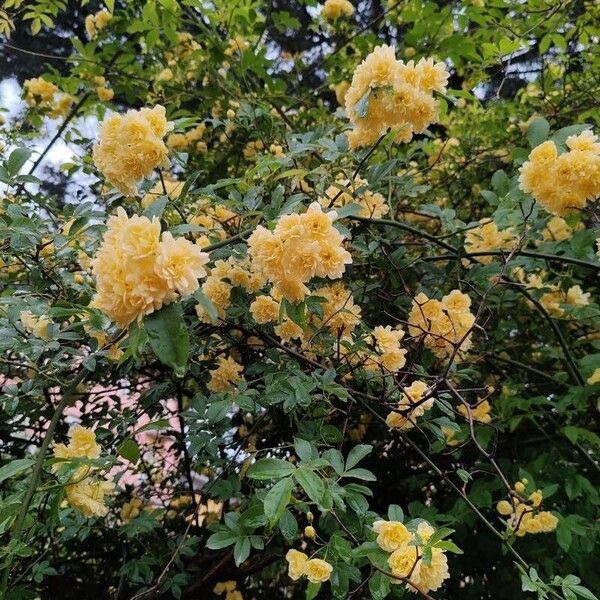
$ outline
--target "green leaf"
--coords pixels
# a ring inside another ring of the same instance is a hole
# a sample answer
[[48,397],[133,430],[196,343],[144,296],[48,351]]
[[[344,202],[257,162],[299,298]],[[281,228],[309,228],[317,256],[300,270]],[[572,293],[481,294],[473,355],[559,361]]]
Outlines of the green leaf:
[[174,369],[176,375],[180,377],[184,375],[186,371],[190,345],[189,334],[183,318],[182,309],[178,302],[167,306],[158,311],[147,316],[144,321],[144,328],[148,334],[149,340],[152,348],[160,362]]
[[13,150],[10,155],[7,161],[7,170],[10,176],[13,177],[17,175],[23,166],[31,156],[31,151],[24,147],[18,147]]
[[436,543],[434,546],[441,549],[447,551],[457,554],[465,554],[462,550],[452,542],[448,540],[443,540]]
[[372,451],[372,446],[359,444],[353,447],[350,451],[346,460],[346,470],[350,469],[357,464]]
[[360,468],[355,468],[357,469],[352,469],[344,473],[344,477],[349,477],[359,479],[366,481],[376,481],[377,479],[375,475],[370,471],[366,469]]
[[355,105],[354,109],[358,117],[363,118],[367,117],[369,106],[369,96],[372,88],[369,88],[358,101]]
[[288,461],[276,458],[266,458],[262,459],[259,459],[256,463],[252,464],[247,473],[247,476],[252,479],[263,480],[280,479],[288,476],[296,471],[296,467]]
[[169,427],[171,425],[167,419],[161,419],[146,424],[135,431],[136,434],[151,430],[164,429]]
[[465,470],[461,468],[457,469],[457,474],[462,481],[466,483],[467,482],[471,479],[471,475]]
[[223,531],[219,531],[211,535],[207,541],[206,546],[207,548],[216,550],[217,549],[221,549],[232,545],[238,541],[240,537],[239,534],[229,530],[225,530]]
[[573,585],[569,588],[579,596],[588,600],[598,600],[597,596],[593,594],[590,590],[583,586],[579,585]]
[[294,438],[294,449],[296,453],[301,460],[307,461],[311,459],[312,455],[312,450],[313,448],[310,442],[307,441],[300,438]]
[[388,520],[402,522],[404,521],[404,515],[403,511],[401,507],[395,504],[388,505]]
[[344,471],[344,460],[342,454],[336,449],[332,448],[325,451],[322,455],[324,459],[326,459],[333,468],[338,475],[342,475]]
[[325,489],[323,481],[317,474],[310,470],[302,467],[295,470],[294,477],[312,501],[318,504],[321,504]]
[[32,459],[24,458],[26,459],[17,459],[12,461],[0,468],[0,482],[13,477],[29,469],[33,465],[35,461]]
[[528,125],[527,138],[530,144],[531,148],[534,148],[546,140],[550,130],[550,126],[547,120],[543,118],[536,118]]
[[248,557],[250,553],[251,549],[251,545],[249,537],[245,537],[242,539],[237,541],[234,547],[234,559],[236,566],[241,565]]
[[169,201],[169,197],[165,195],[166,196],[159,196],[144,210],[142,214],[149,219],[155,218],[160,219]]
[[117,453],[121,456],[129,461],[133,464],[135,464],[138,462],[140,455],[140,450],[138,445],[136,441],[131,438],[127,438],[117,447]]
[[297,535],[298,531],[298,524],[296,519],[290,511],[286,509],[283,514],[279,522],[279,528],[286,541],[292,543]]
[[308,584],[305,592],[305,596],[306,600],[313,600],[318,594],[320,590],[322,584],[320,583],[315,583],[309,582],[309,584]]
[[264,506],[264,512],[271,526],[277,524],[281,518],[290,500],[292,491],[294,484],[291,477],[286,477],[275,484],[266,495],[263,502]]
[[369,583],[369,589],[371,596],[372,600],[383,600],[390,592],[391,583],[389,577],[378,571],[370,578]]

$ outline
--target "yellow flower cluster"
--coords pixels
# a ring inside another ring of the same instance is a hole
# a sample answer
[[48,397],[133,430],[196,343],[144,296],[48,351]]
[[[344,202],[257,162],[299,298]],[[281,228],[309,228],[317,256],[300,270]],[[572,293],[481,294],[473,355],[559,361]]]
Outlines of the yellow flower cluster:
[[[488,400],[483,400],[478,402],[476,406],[470,408],[470,413],[473,420],[474,421],[486,424],[491,422],[492,419],[490,414],[491,406]],[[459,405],[458,410],[465,419],[469,419],[469,411],[465,405]]]
[[29,309],[21,312],[19,317],[22,324],[26,331],[31,334],[44,340],[49,340],[48,328],[52,323],[51,319],[45,315],[37,316],[33,314]]
[[321,14],[326,21],[335,21],[342,17],[350,17],[354,12],[354,7],[349,0],[326,0],[322,7]]
[[167,195],[171,199],[175,199],[179,197],[183,188],[183,182],[178,181],[166,178],[162,180],[158,180],[153,186],[142,198],[140,203],[143,208],[146,208],[155,202],[155,200],[162,196]]
[[[88,517],[97,516],[106,516],[108,510],[104,503],[104,497],[112,491],[114,483],[94,478],[93,468],[87,465],[81,465],[70,478],[65,491],[68,504]],[[70,441],[69,445],[59,444],[54,446],[54,454],[55,458],[66,460],[77,458],[83,458],[94,459],[99,458],[102,449],[96,441],[95,434],[92,430],[76,425],[69,433]],[[60,472],[62,462],[53,464],[53,472]]]
[[40,78],[27,79],[24,83],[25,95],[25,100],[29,107],[38,107],[49,110],[48,114],[52,119],[57,118],[65,114],[72,105],[73,99],[69,94],[63,94],[56,100],[55,95],[59,92],[59,88],[52,83]]
[[426,562],[423,558],[423,547],[429,540],[436,530],[426,521],[419,522],[415,532],[409,531],[405,525],[398,521],[386,521],[380,520],[374,522],[373,529],[377,534],[376,542],[382,550],[391,553],[387,561],[391,572],[395,577],[403,578],[406,582],[401,579],[391,579],[392,584],[405,584],[407,589],[414,593],[415,589],[408,581],[418,586],[421,592],[436,591],[449,576],[447,557],[442,549],[435,546],[431,548],[431,560]]
[[260,295],[255,298],[250,306],[250,312],[254,320],[259,324],[264,324],[275,321],[278,319],[280,308],[280,303],[275,300],[270,296],[264,295]]
[[361,308],[354,303],[352,292],[347,289],[342,282],[336,282],[330,285],[320,287],[313,292],[312,296],[325,298],[326,302],[321,305],[323,312],[322,317],[314,317],[314,322],[317,327],[326,327],[337,336],[349,336],[360,322],[361,316]]
[[375,327],[371,336],[367,344],[373,348],[373,352],[367,356],[364,366],[369,370],[377,370],[384,369],[385,371],[394,372],[402,368],[406,363],[405,357],[407,350],[402,348],[400,344],[405,334],[403,330],[399,328],[393,329],[390,325]]
[[196,214],[188,218],[188,224],[197,225],[206,229],[206,234],[200,234],[195,242],[202,247],[210,245],[210,236],[215,237],[219,240],[223,240],[227,237],[227,233],[224,228],[224,224],[235,225],[238,220],[238,215],[225,206],[220,204],[214,204],[207,200],[202,200],[197,203],[196,210]]
[[389,212],[389,206],[386,204],[385,199],[380,193],[376,193],[368,190],[368,182],[360,177],[356,177],[352,182],[341,175],[336,178],[338,184],[348,189],[350,191],[345,191],[337,185],[330,185],[325,192],[325,196],[319,198],[320,205],[325,209],[341,207],[350,203],[358,204],[361,208],[359,215],[368,218],[381,218]]
[[263,151],[265,147],[263,142],[260,140],[252,140],[247,143],[243,150],[243,154],[245,158],[250,158],[254,156],[259,152]]
[[96,92],[98,96],[101,101],[106,102],[112,100],[114,96],[114,91],[106,86],[106,78],[102,76],[94,77],[94,83],[97,87],[96,88]]
[[[249,293],[254,293],[261,289],[266,283],[265,277],[256,270],[249,259],[237,259],[230,257],[226,260],[220,260],[216,261],[201,289],[205,296],[211,301],[215,308],[219,319],[225,318],[225,312],[231,303],[231,290],[235,287],[241,287]],[[196,309],[199,318],[204,322],[211,323],[212,319],[203,304],[197,304]]]
[[26,92],[25,99],[26,102],[31,108],[38,105],[43,106],[47,106],[52,103],[54,96],[60,89],[54,84],[45,80],[42,77],[25,80],[23,85]]
[[174,125],[166,120],[165,107],[156,105],[153,109],[130,110],[124,115],[112,114],[103,121],[100,128],[99,141],[94,147],[93,152],[94,163],[110,183],[125,195],[134,195],[137,191],[137,186],[142,179],[150,177],[155,168],[168,166],[167,148],[163,141],[163,137]]
[[241,35],[235,35],[229,42],[228,46],[223,53],[228,56],[232,56],[236,53],[241,53],[250,47],[249,42]]
[[85,25],[86,31],[90,39],[94,39],[100,30],[104,29],[112,17],[111,13],[105,8],[93,15],[91,14],[86,16],[85,21]]
[[418,294],[413,301],[412,307],[409,317],[409,333],[416,338],[425,334],[424,343],[439,358],[446,358],[452,356],[457,346],[459,350],[455,357],[459,357],[471,348],[471,330],[475,322],[475,316],[470,312],[471,300],[468,295],[464,294],[458,290],[454,290],[440,300],[430,299],[423,293]]
[[234,390],[237,384],[243,380],[242,372],[244,367],[236,362],[233,358],[221,356],[218,358],[216,368],[210,371],[211,378],[207,385],[208,389],[213,392],[221,392]]
[[561,317],[565,314],[562,305],[566,304],[571,306],[580,307],[588,306],[590,301],[591,293],[585,293],[579,285],[574,285],[568,288],[566,292],[560,288],[558,284],[551,284],[543,281],[544,273],[526,275],[523,269],[519,267],[513,271],[515,276],[520,282],[525,283],[528,289],[549,289],[539,298],[539,302],[551,316]]
[[232,580],[233,581],[229,581],[221,582],[217,583],[213,589],[213,593],[216,595],[220,595],[225,594],[224,600],[243,600],[243,597],[240,591],[236,589],[237,585],[237,582]]
[[306,283],[315,276],[336,279],[341,277],[345,270],[345,265],[352,262],[351,254],[342,247],[343,237],[332,225],[337,216],[334,210],[324,214],[318,202],[313,202],[305,213],[287,215],[280,218],[274,230],[270,231],[262,226],[257,227],[248,240],[249,253],[256,269],[261,272],[274,286],[274,291],[292,302],[300,302],[309,292]]
[[309,559],[305,553],[290,548],[286,555],[286,559],[288,563],[288,575],[293,580],[297,580],[304,576],[312,583],[322,583],[329,580],[333,569],[332,565],[325,561],[317,558]]
[[175,150],[185,150],[195,144],[197,151],[202,152],[207,149],[205,142],[201,141],[206,129],[205,123],[200,123],[200,124],[184,133],[172,133],[167,138],[167,146]]
[[438,116],[438,107],[432,92],[445,92],[448,74],[443,63],[436,63],[431,59],[421,59],[416,65],[413,60],[406,63],[400,60],[396,60],[394,48],[384,45],[376,47],[355,70],[351,85],[345,96],[346,113],[355,127],[347,136],[352,149],[372,144],[390,129],[399,129],[397,141],[410,141],[413,134],[423,132],[427,126],[436,121]]
[[399,412],[391,412],[386,419],[386,423],[390,428],[406,430],[414,427],[417,418],[421,416],[434,405],[434,399],[430,397],[425,400],[422,400],[424,394],[428,391],[429,387],[425,382],[418,380],[409,386],[404,388],[398,407]]
[[[489,219],[482,219],[479,227],[469,230],[465,236],[465,243],[464,248],[467,253],[473,253],[493,251],[506,251],[510,250],[514,242],[514,234],[510,228],[505,230],[499,231],[496,223]],[[494,256],[478,256],[477,260],[484,264],[488,264],[493,261]]]
[[574,210],[582,209],[588,200],[600,195],[600,144],[591,130],[585,130],[580,135],[567,137],[566,144],[569,150],[558,156],[558,148],[552,140],[544,142],[532,150],[527,161],[520,169],[520,188],[534,197],[546,210],[554,215],[563,216]]
[[93,273],[96,278],[96,294],[92,303],[123,328],[135,319],[159,309],[164,305],[191,294],[198,288],[198,279],[207,275],[204,266],[208,260],[208,255],[201,251],[200,247],[183,238],[175,238],[168,232],[163,233],[160,240],[160,224],[158,220],[135,215],[129,219],[123,208],[119,207],[116,215],[109,218],[103,241],[93,261]]
[[[528,534],[546,533],[555,530],[558,523],[558,518],[548,511],[540,511],[539,509],[543,500],[543,495],[541,490],[536,490],[529,495],[527,501],[522,501],[512,498],[512,503],[505,500],[498,502],[497,506],[497,510],[501,515],[509,517],[507,521],[507,525],[517,536],[522,537]],[[528,482],[526,479],[516,483],[514,487],[515,491],[519,494],[523,493]]]
[[139,516],[143,507],[143,503],[141,499],[137,497],[133,497],[130,501],[124,502],[121,508],[120,513],[120,518],[123,523],[127,523]]
[[547,222],[542,234],[545,241],[551,241],[560,242],[571,238],[574,230],[562,217],[554,216]]

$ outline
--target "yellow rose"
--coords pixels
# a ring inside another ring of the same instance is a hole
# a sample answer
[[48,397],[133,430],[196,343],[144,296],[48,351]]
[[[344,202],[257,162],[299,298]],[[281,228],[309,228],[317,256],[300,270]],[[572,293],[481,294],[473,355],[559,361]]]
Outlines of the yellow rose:
[[288,562],[288,575],[293,580],[298,580],[305,572],[305,566],[307,565],[308,559],[306,554],[290,548],[286,555],[286,559]]
[[386,521],[380,520],[374,522],[373,529],[378,535],[376,542],[384,551],[392,552],[411,539],[411,535],[407,528],[401,522],[393,521]]
[[304,571],[309,581],[313,583],[320,583],[328,581],[333,570],[333,566],[321,559],[309,559],[304,566]]

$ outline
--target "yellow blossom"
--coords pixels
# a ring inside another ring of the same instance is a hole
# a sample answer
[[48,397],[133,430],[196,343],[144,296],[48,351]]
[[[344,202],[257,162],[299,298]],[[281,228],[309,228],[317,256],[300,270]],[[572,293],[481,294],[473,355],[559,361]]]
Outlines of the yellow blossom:
[[304,566],[304,573],[309,581],[312,583],[322,583],[328,581],[333,570],[332,565],[321,559],[316,558],[307,560]]
[[376,541],[380,548],[388,552],[392,552],[411,539],[411,535],[410,533],[404,524],[398,521],[390,521],[378,520],[373,523],[373,530],[378,534]]
[[114,96],[114,90],[107,88],[103,86],[100,86],[96,88],[96,92],[100,100],[106,102],[112,100]]
[[591,130],[585,130],[580,135],[567,138],[566,144],[569,150],[560,155],[554,141],[547,140],[532,150],[527,161],[520,169],[520,188],[531,195],[550,213],[557,216],[563,216],[574,210],[582,209],[588,201],[600,195],[600,179],[597,175],[600,169],[600,144]]
[[304,553],[290,548],[285,557],[288,563],[288,575],[293,580],[297,580],[304,575],[306,564],[308,561],[308,556]]
[[209,257],[197,246],[183,238],[174,238],[167,231],[160,242],[160,224],[156,218],[151,219],[134,215],[129,219],[123,208],[119,207],[116,215],[109,218],[103,241],[93,261],[93,273],[96,279],[96,294],[93,301],[94,306],[101,309],[120,326],[125,327],[135,319],[159,309],[164,305],[190,294],[198,288],[197,278],[207,275],[203,267]]
[[429,388],[425,382],[417,380],[409,386],[404,388],[400,402],[398,404],[399,413],[394,412],[389,414],[386,422],[390,428],[397,429],[409,429],[413,427],[417,418],[421,416],[434,405],[434,399],[430,397],[423,401],[422,398]]
[[[465,236],[465,251],[468,253],[475,253],[493,251],[506,251],[510,250],[514,243],[514,235],[510,229],[499,231],[495,222],[489,219],[484,219],[480,221],[481,225],[468,231]],[[477,260],[484,264],[488,264],[493,261],[493,256],[478,256]]]
[[570,239],[573,233],[573,228],[571,228],[563,218],[557,216],[553,216],[548,221],[543,231],[543,239],[547,241],[561,241]]
[[278,317],[280,308],[279,303],[274,300],[269,296],[262,295],[257,297],[250,305],[250,311],[255,321],[259,324],[264,324],[270,322],[276,321]]
[[334,21],[343,17],[350,17],[354,12],[354,7],[349,0],[326,0],[322,7],[321,14],[327,21]]
[[409,315],[409,332],[416,337],[425,335],[424,342],[438,358],[445,358],[451,356],[455,351],[455,346],[459,348],[458,358],[471,348],[471,329],[475,322],[475,317],[470,311],[471,300],[468,295],[462,293],[458,290],[454,290],[449,294],[443,297],[441,301],[429,298],[423,293],[418,294],[414,299],[412,309]]
[[[477,422],[484,423],[488,423],[492,421],[490,414],[491,406],[488,400],[484,400],[479,402],[478,402],[476,406],[470,408],[470,413],[473,420]],[[469,418],[469,411],[466,406],[460,405],[458,408],[459,412],[467,419]]]
[[351,85],[345,96],[346,112],[354,127],[347,137],[352,149],[374,143],[391,128],[398,129],[397,141],[410,141],[414,133],[421,133],[428,126],[438,119],[438,106],[432,95],[434,91],[443,92],[448,78],[448,74],[443,63],[436,63],[431,59],[421,59],[416,65],[412,60],[407,63],[396,60],[394,48],[383,45],[375,48],[355,70]]
[[280,218],[275,229],[271,231],[261,226],[257,227],[248,240],[249,253],[255,268],[274,284],[274,290],[291,302],[300,302],[309,292],[306,283],[315,276],[333,279],[340,278],[345,270],[345,265],[352,262],[351,256],[342,246],[343,236],[331,225],[337,216],[335,211],[324,214],[319,203],[313,202],[305,213],[286,215]]
[[95,165],[112,184],[124,195],[134,195],[141,180],[150,176],[156,167],[168,167],[167,148],[162,139],[174,125],[166,120],[164,107],[157,105],[152,109],[130,110],[124,115],[113,114],[104,119],[100,127],[99,140],[92,151]]
[[591,385],[598,383],[600,383],[600,367],[595,369],[591,376],[587,379],[587,383]]
[[[332,185],[327,188],[324,195],[318,199],[323,209],[338,208],[350,203],[354,203],[360,205],[360,210],[359,215],[366,218],[381,218],[389,212],[389,206],[386,204],[385,199],[381,194],[368,190],[368,182],[360,177],[355,177],[353,183],[339,175],[336,179],[337,185]],[[342,188],[346,188],[350,191],[347,192]]]
[[51,319],[45,315],[39,316],[34,315],[29,309],[21,312],[19,317],[22,324],[26,331],[31,334],[44,340],[49,340],[48,328],[52,323]]
[[241,374],[243,370],[243,366],[237,363],[233,358],[221,356],[218,359],[216,368],[210,371],[211,378],[207,385],[208,389],[213,392],[221,392],[234,390],[236,385],[242,381],[243,377]]

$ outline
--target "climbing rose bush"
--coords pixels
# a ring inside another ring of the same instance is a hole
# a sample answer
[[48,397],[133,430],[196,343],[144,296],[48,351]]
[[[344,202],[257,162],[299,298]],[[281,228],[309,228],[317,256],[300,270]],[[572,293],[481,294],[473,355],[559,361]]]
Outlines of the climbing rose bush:
[[598,598],[600,398],[600,172],[598,52],[600,9],[597,2],[457,0],[239,2],[233,1],[56,2],[11,0],[0,11],[0,44],[7,83],[0,81],[0,470],[1,600],[198,598],[234,600],[313,599],[492,599],[593,600]]

